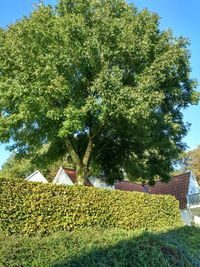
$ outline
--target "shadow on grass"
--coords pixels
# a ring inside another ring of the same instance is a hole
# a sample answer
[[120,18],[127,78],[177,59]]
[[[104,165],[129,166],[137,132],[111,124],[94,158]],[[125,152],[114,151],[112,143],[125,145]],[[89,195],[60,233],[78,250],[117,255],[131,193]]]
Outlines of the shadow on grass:
[[200,250],[199,246],[200,242],[200,229],[189,227],[183,227],[178,229],[163,233],[158,234],[146,232],[118,242],[114,246],[98,247],[98,244],[92,246],[90,250],[87,249],[88,245],[91,246],[92,240],[91,240],[90,244],[85,244],[85,247],[78,253],[66,259],[51,265],[53,267],[99,267],[97,266],[106,267],[124,267],[128,266],[132,267],[153,266],[159,267],[170,266],[184,266],[189,267],[200,266],[200,258],[198,257]]
[[193,227],[181,227],[181,228],[162,233],[134,231],[128,231],[120,229],[83,229],[73,232],[58,232],[45,237],[39,236],[30,237],[17,235],[6,236],[0,232],[0,266],[5,267],[82,267],[155,267],[177,266],[184,267],[200,267],[200,229]]

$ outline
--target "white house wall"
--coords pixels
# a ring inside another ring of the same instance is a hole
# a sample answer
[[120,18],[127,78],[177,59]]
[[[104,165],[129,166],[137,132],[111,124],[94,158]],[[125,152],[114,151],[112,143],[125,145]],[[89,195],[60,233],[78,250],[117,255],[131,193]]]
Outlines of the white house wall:
[[61,167],[58,172],[56,176],[53,181],[54,184],[58,184],[69,185],[74,185],[74,184],[66,173],[64,169]]
[[189,187],[188,191],[188,195],[193,194],[199,193],[200,192],[200,188],[196,179],[192,173],[190,175]]
[[180,209],[181,217],[183,221],[186,225],[191,226],[191,223],[193,220],[192,216],[189,210],[187,209],[182,209],[181,211]]
[[48,182],[45,178],[39,171],[36,171],[30,175],[26,178],[24,179],[27,181],[33,182],[37,182],[48,183]]
[[101,181],[101,180],[94,177],[90,177],[89,179],[93,186],[99,188],[100,188],[114,189],[114,186],[107,185],[104,181]]
[[194,218],[194,222],[196,226],[197,225],[200,226],[200,216],[196,216],[195,214]]

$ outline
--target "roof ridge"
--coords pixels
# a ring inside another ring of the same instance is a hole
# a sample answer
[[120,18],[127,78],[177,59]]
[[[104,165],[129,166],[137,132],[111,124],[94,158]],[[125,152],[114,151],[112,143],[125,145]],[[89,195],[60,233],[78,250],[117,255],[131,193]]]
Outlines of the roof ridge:
[[[143,183],[141,184],[136,182],[124,180],[120,180],[122,181],[116,181],[116,183],[121,182],[125,182],[134,184],[143,186],[147,186],[150,187],[148,186],[153,187],[147,184],[149,183]],[[173,178],[174,178],[188,174],[192,173],[190,172],[192,171],[189,171],[187,172],[170,177],[172,178],[167,182],[166,183],[170,182]],[[159,182],[164,183],[166,182],[161,181],[161,179],[157,180],[156,180],[154,185],[153,185],[154,187],[156,183]]]
[[[166,183],[170,182],[173,178],[174,178],[188,174],[192,173],[190,172],[192,171],[189,171],[187,172],[170,177],[172,178],[167,182]],[[164,183],[166,182],[162,182],[160,178],[159,180],[155,181],[155,183],[158,182]]]

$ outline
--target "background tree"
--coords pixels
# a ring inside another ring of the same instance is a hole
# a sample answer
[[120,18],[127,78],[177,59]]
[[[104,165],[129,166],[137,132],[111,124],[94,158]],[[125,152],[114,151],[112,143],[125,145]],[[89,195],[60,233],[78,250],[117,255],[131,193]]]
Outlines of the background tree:
[[200,184],[200,145],[198,146],[194,150],[188,151],[184,151],[181,155],[179,161],[178,159],[178,164],[180,167],[179,173],[188,171],[189,170],[193,172],[197,179]]
[[0,180],[1,178],[12,179],[20,179],[25,178],[32,172],[34,168],[30,161],[25,159],[18,159],[13,155],[11,155],[3,165],[1,170],[0,171]]
[[73,167],[72,163],[67,155],[57,155],[55,149],[51,155],[48,144],[44,144],[38,151],[34,151],[34,155],[32,154],[25,155],[21,154],[16,154],[14,153],[9,157],[0,170],[0,178],[15,179],[24,179],[36,170],[40,170],[45,177],[49,182],[52,182],[60,166],[71,168]]
[[100,175],[112,183],[115,179],[122,179],[125,175],[132,179],[140,177],[147,179],[152,183],[157,176],[164,180],[169,179],[169,173],[175,160],[184,146],[181,140],[187,131],[187,126],[183,123],[181,109],[197,102],[197,94],[194,89],[196,84],[190,77],[189,53],[187,49],[187,39],[173,37],[172,31],[159,31],[159,16],[146,10],[140,12],[133,6],[121,0],[75,0],[60,0],[56,8],[48,7],[41,5],[27,17],[0,31],[0,141],[5,142],[12,140],[14,144],[11,148],[17,153],[34,155],[39,148],[48,143],[46,154],[49,158],[59,156],[68,153],[74,166],[77,171],[78,183],[82,185],[88,174]]

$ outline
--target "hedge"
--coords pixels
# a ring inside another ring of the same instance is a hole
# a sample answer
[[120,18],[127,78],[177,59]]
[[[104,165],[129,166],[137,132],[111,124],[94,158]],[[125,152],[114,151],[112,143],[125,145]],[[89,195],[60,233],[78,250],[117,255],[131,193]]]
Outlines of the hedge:
[[[200,230],[197,228],[185,227],[162,233],[152,233],[139,231],[116,229],[83,229],[72,232],[58,232],[45,237],[37,236],[30,237],[19,235],[13,235],[6,237],[0,231],[0,243],[3,244],[0,248],[0,266],[4,267],[79,267],[154,267],[185,266],[189,267],[200,266],[199,247]],[[190,250],[193,246],[193,251]]]
[[21,181],[12,181],[0,180],[0,229],[7,234],[14,234],[18,233],[32,235],[38,232],[47,234],[53,231],[68,230],[73,230],[85,227],[92,227],[96,226],[106,228],[114,227],[128,229],[146,229],[144,230],[163,229],[179,226],[181,223],[180,214],[178,206],[178,202],[174,197],[165,195],[152,195],[136,192],[127,192],[115,190],[101,189],[92,187],[76,186],[67,186]]

